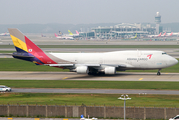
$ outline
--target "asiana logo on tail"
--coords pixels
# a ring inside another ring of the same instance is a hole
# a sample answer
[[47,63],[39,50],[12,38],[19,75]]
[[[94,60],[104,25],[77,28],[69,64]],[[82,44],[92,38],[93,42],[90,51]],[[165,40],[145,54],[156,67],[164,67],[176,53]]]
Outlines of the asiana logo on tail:
[[152,54],[150,54],[146,56],[149,57],[150,60],[152,56]]
[[30,52],[32,52],[32,49],[27,50]]

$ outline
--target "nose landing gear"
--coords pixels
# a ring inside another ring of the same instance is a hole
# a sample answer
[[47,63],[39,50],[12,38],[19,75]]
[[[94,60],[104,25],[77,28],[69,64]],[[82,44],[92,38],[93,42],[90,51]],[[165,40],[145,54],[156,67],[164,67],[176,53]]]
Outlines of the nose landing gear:
[[162,69],[159,69],[157,73],[157,75],[161,75],[160,70]]

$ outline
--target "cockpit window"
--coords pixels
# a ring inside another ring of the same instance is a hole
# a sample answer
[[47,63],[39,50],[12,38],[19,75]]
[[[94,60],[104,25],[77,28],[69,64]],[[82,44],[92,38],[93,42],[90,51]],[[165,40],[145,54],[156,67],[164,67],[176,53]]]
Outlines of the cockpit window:
[[162,53],[162,55],[166,55],[168,53]]

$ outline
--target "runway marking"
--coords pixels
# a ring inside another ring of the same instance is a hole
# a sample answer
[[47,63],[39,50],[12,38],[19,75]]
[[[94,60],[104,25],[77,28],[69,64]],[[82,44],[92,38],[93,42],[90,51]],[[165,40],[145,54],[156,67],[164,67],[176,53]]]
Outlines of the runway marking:
[[61,79],[63,79],[63,80],[68,78],[69,77],[65,77]]
[[138,79],[140,80],[144,79],[142,78]]
[[164,73],[167,74],[169,73]]

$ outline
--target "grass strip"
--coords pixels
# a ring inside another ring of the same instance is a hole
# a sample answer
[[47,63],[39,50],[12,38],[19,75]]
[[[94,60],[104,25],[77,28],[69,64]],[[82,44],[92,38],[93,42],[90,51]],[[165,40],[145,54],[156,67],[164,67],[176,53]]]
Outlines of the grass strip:
[[[64,72],[68,72],[70,70],[65,70],[58,68],[52,67],[41,65],[35,65],[34,63],[22,60],[11,58],[0,58],[0,71],[50,71],[54,72],[52,71],[62,72],[60,71]],[[167,68],[161,70],[161,72],[172,73],[179,73],[179,63],[171,67]],[[153,72],[157,73],[158,70],[128,70],[125,72]]]
[[[123,106],[124,102],[124,101],[117,99],[122,95],[120,94],[71,94],[51,93],[1,93],[0,96],[0,104],[21,104],[35,105],[35,104],[40,105],[65,105],[82,105],[82,104],[90,106],[104,106],[102,105],[109,106]],[[126,106],[144,107],[179,107],[179,95],[151,95],[145,94],[147,95],[137,94],[130,94],[129,97],[133,99],[127,101],[126,104]]]
[[66,80],[0,80],[0,84],[9,86],[13,88],[85,88],[90,89],[88,88],[97,89],[145,89],[164,90],[179,90],[178,84],[179,84],[178,82],[167,82],[161,81],[163,82],[157,81],[84,81],[78,80],[80,81]]
[[66,72],[70,70],[66,70],[65,70],[53,67],[51,67],[43,65],[35,65],[34,63],[22,60],[11,58],[0,58],[0,71],[61,71],[65,72],[66,71]]
[[[179,48],[179,45],[37,45],[41,48]],[[0,45],[0,48],[14,48],[14,45]]]
[[13,53],[17,51],[15,51],[0,51],[0,53]]

